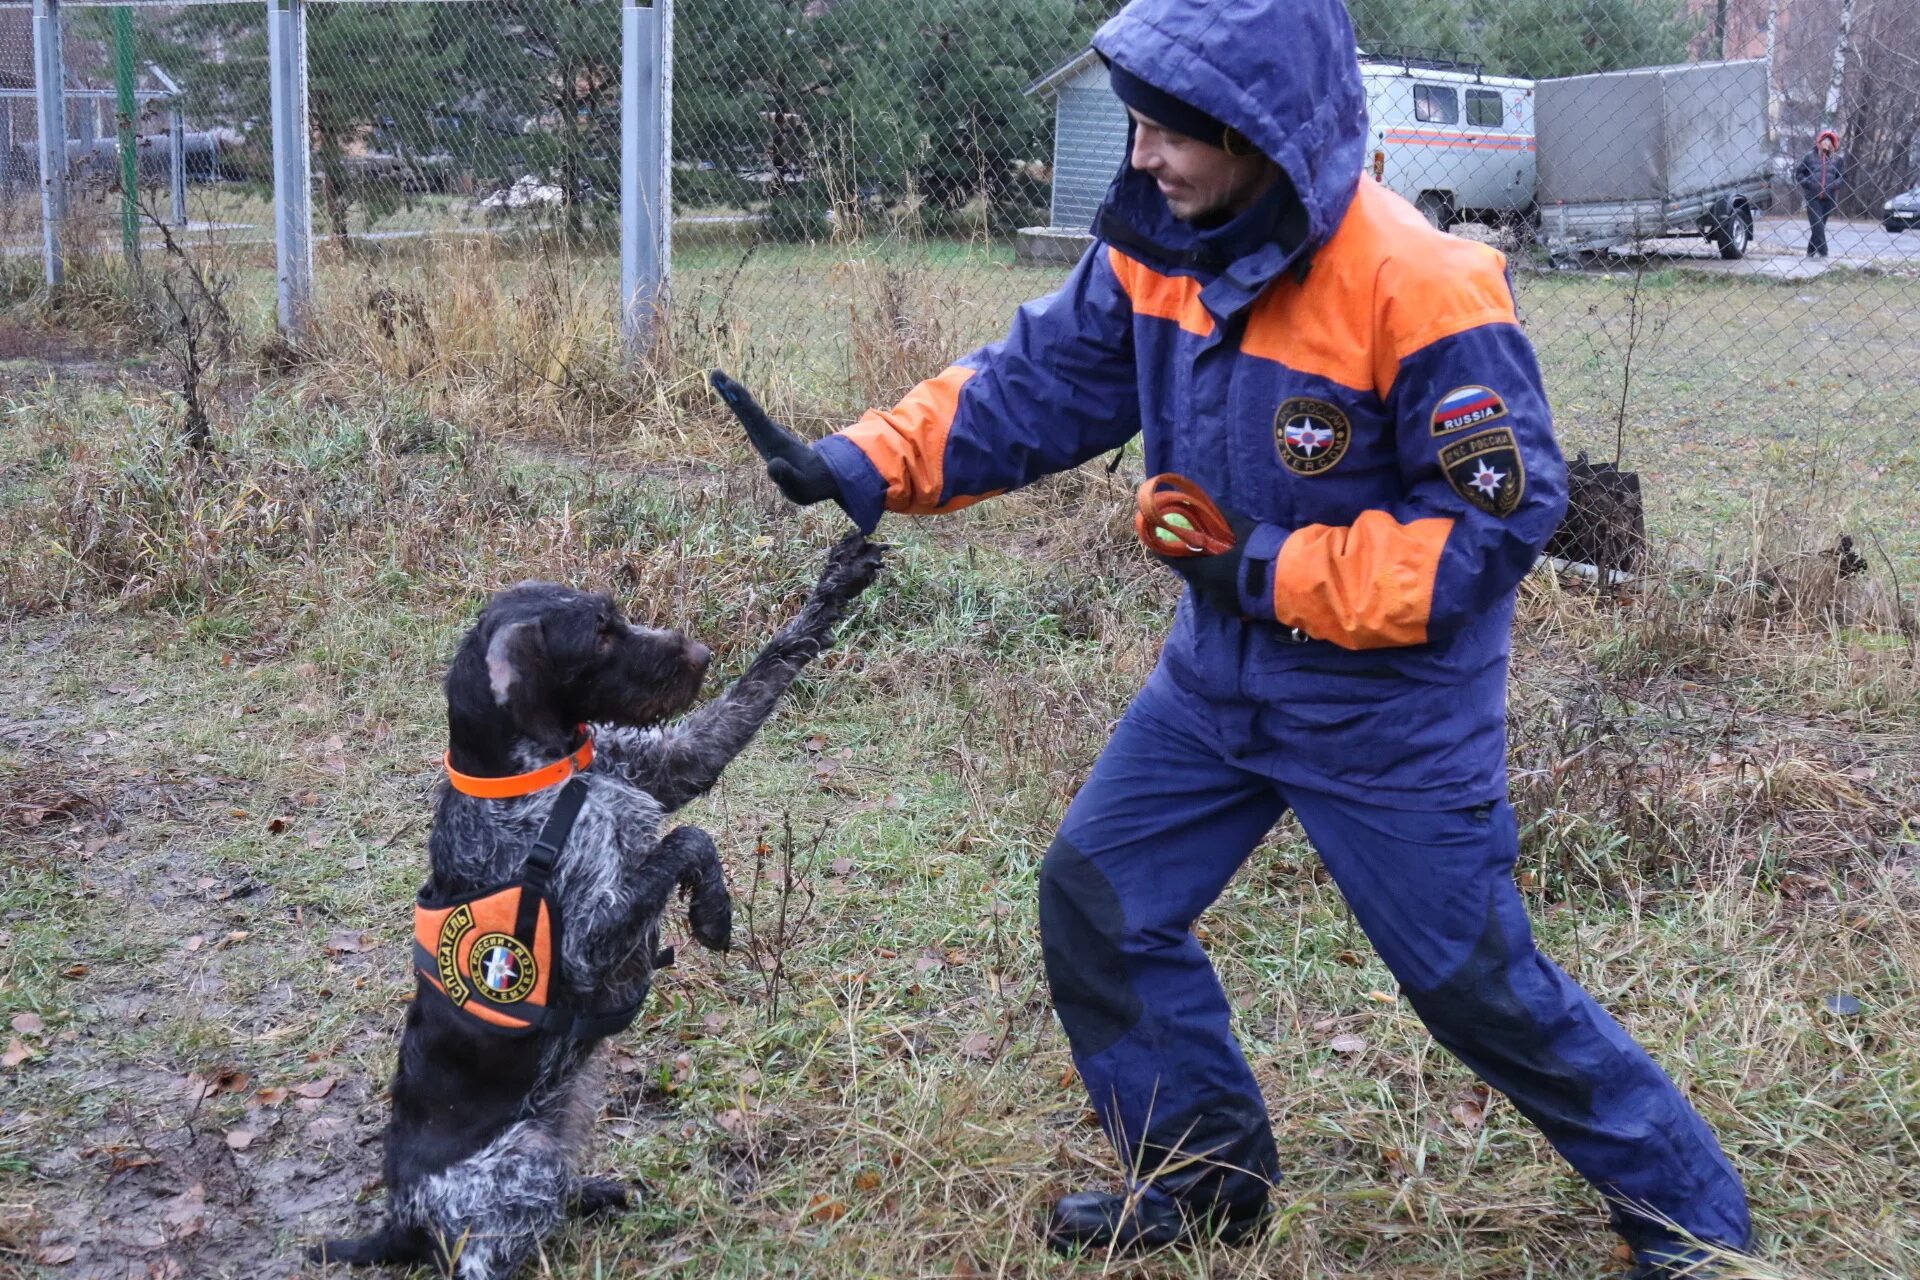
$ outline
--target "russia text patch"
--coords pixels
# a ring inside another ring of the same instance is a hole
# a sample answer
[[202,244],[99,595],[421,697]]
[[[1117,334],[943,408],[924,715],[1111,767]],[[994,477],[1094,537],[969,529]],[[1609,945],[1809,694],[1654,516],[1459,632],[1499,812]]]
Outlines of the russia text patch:
[[1440,450],[1439,461],[1452,488],[1470,503],[1496,516],[1505,517],[1518,507],[1524,492],[1525,480],[1523,463],[1511,430],[1500,428],[1479,433],[1446,445]]
[[1471,385],[1458,388],[1443,398],[1434,409],[1431,420],[1433,436],[1439,436],[1481,425],[1507,416],[1508,410],[1503,398],[1496,392],[1484,386]]

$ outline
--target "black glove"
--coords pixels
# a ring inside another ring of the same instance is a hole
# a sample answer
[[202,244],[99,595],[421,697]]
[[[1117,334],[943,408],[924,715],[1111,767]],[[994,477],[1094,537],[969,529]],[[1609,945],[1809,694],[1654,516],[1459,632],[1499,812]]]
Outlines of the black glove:
[[1234,546],[1220,554],[1178,557],[1160,555],[1159,559],[1184,579],[1203,603],[1227,618],[1241,618],[1244,613],[1240,599],[1239,588],[1247,541],[1257,526],[1253,520],[1222,506],[1219,510],[1233,532]]
[[749,439],[766,464],[767,475],[790,501],[800,505],[809,505],[830,499],[841,501],[841,489],[830,468],[805,441],[767,415],[750,393],[726,374],[715,369],[710,376],[711,384],[745,427]]

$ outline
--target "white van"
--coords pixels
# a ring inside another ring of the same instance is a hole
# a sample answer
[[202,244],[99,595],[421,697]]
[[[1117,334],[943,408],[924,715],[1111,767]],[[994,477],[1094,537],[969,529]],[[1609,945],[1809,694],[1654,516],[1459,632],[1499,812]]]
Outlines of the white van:
[[1416,205],[1434,226],[1444,229],[1464,220],[1503,225],[1532,218],[1535,188],[1534,81],[1486,75],[1479,64],[1434,51],[1379,46],[1361,52],[1361,67],[1367,95],[1371,171],[1375,178]]

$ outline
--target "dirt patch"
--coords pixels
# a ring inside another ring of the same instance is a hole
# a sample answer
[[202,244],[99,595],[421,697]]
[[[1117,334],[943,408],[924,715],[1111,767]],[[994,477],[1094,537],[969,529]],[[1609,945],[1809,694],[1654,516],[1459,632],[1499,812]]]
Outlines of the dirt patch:
[[44,331],[24,326],[15,321],[0,318],[0,395],[9,392],[16,386],[40,383],[50,374],[106,381],[123,375],[128,370],[123,355],[104,345],[90,344],[68,335]]

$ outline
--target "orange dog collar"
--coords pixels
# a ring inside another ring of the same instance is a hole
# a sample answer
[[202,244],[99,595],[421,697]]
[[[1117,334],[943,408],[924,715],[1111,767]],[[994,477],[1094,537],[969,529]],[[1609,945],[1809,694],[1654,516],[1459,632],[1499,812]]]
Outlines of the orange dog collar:
[[460,773],[453,768],[450,750],[443,756],[443,764],[450,784],[458,791],[477,798],[496,799],[518,798],[564,783],[576,774],[587,771],[594,758],[594,743],[585,725],[579,729],[585,740],[577,750],[553,763],[531,772],[503,777],[481,777]]

